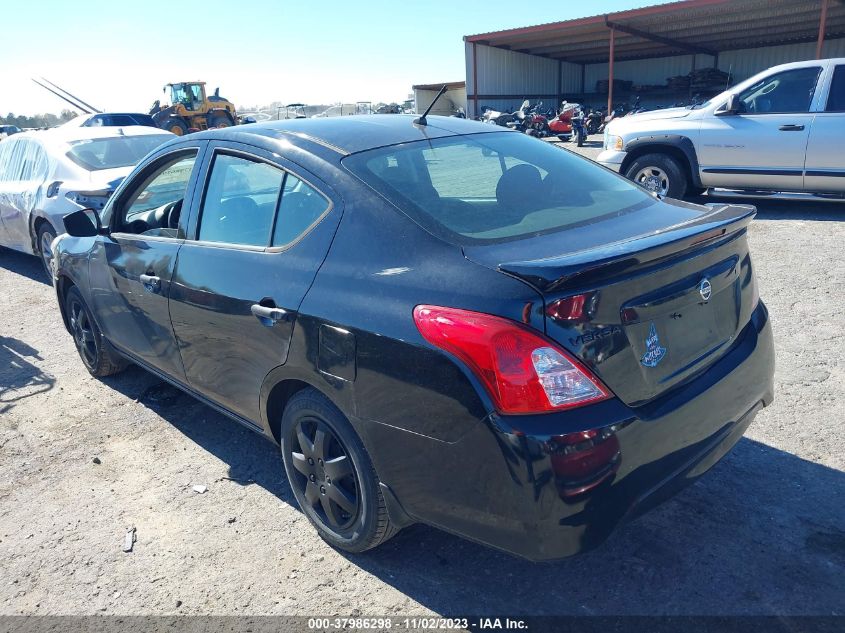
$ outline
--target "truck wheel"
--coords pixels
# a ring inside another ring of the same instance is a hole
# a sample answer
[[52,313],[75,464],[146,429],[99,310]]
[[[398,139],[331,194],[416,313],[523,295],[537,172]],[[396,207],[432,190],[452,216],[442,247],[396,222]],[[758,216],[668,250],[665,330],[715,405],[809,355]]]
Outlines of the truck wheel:
[[686,194],[688,186],[686,174],[680,164],[672,157],[665,154],[654,153],[644,155],[634,160],[626,171],[625,176],[650,191],[664,197],[680,199]]
[[221,112],[212,112],[207,117],[207,124],[209,129],[227,127],[232,126],[232,121],[227,115]]
[[187,124],[181,119],[174,117],[169,117],[159,127],[179,136],[184,136],[189,132]]

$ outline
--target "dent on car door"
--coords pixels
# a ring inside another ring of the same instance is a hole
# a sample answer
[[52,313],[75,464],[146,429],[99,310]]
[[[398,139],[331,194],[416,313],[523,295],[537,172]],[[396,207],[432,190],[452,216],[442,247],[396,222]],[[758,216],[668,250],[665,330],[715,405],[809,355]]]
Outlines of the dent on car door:
[[172,151],[153,160],[120,189],[106,214],[110,228],[109,235],[100,240],[92,253],[89,275],[93,307],[103,332],[111,342],[137,359],[183,382],[184,372],[171,325],[168,302],[171,280],[178,252],[184,240],[185,224],[181,209],[189,204],[202,146],[191,146]]
[[204,196],[195,200],[189,237],[182,248],[172,283],[170,311],[189,383],[194,389],[248,420],[259,420],[259,392],[264,380],[271,370],[285,363],[298,309],[328,250],[340,213],[338,199],[324,183],[293,165],[247,145],[234,151],[231,144],[208,152]]
[[812,110],[816,101],[816,88],[822,66],[814,66],[773,73],[738,94],[740,111],[734,114],[719,111],[703,120],[701,131],[701,146],[699,154],[702,182],[705,186],[750,189],[801,191],[803,187],[803,173],[808,134],[814,116]]
[[816,113],[809,135],[805,168],[805,190],[812,192],[845,192],[845,163],[842,158],[845,145],[845,65],[836,65],[832,70],[828,83],[828,88],[823,111]]

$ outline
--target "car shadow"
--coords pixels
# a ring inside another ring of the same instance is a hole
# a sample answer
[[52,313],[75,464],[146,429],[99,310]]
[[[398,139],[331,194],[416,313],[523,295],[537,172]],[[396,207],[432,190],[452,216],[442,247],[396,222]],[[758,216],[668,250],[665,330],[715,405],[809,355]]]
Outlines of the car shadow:
[[188,438],[227,464],[227,479],[239,485],[258,485],[285,502],[297,508],[295,499],[285,476],[278,447],[268,440],[135,365],[130,365],[124,372],[100,379],[108,386],[151,409]]
[[55,384],[55,377],[45,373],[34,364],[32,360],[43,361],[38,351],[22,341],[15,338],[0,335],[0,414],[5,413],[11,409],[17,401],[51,390]]
[[[602,547],[580,556],[552,563],[532,563],[423,525],[411,526],[377,549],[361,555],[344,554],[350,562],[438,614],[588,615],[821,614],[845,613],[845,593],[840,582],[845,573],[845,473],[801,458],[747,438],[696,484],[634,522],[622,526]],[[285,502],[296,507],[276,446],[136,367],[107,380],[111,386],[151,408],[191,440],[229,465],[229,478],[243,485],[258,485]]]
[[29,255],[0,246],[0,267],[27,278],[34,281],[49,285],[51,283],[46,274],[40,259],[37,257]]

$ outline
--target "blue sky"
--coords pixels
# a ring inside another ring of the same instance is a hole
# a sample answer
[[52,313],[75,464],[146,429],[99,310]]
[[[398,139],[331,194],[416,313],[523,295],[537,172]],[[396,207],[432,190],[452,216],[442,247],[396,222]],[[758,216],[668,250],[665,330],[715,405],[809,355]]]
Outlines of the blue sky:
[[4,29],[0,41],[0,112],[22,114],[61,111],[65,103],[32,83],[29,78],[43,76],[99,108],[113,110],[146,111],[167,82],[202,79],[240,107],[281,102],[402,101],[413,84],[465,79],[463,35],[612,12],[658,3],[654,0],[604,0],[597,2],[559,2],[522,4],[507,0],[413,2],[405,0],[324,1],[320,2],[254,0],[250,3],[209,1],[197,3],[149,1],[133,3],[130,11],[124,3],[88,0],[38,0],[36,17],[18,18]]

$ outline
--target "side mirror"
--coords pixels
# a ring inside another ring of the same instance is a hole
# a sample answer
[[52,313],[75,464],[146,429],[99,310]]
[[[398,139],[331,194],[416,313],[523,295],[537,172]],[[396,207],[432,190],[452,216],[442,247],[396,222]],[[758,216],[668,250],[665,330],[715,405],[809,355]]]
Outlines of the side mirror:
[[[63,221],[66,233],[73,237],[93,237],[101,233],[102,229],[98,214],[92,209],[83,209],[72,213],[64,217]],[[92,222],[92,215],[94,219]]]
[[740,109],[741,103],[739,99],[736,94],[730,94],[724,108],[719,114],[728,114],[733,115],[738,113]]

